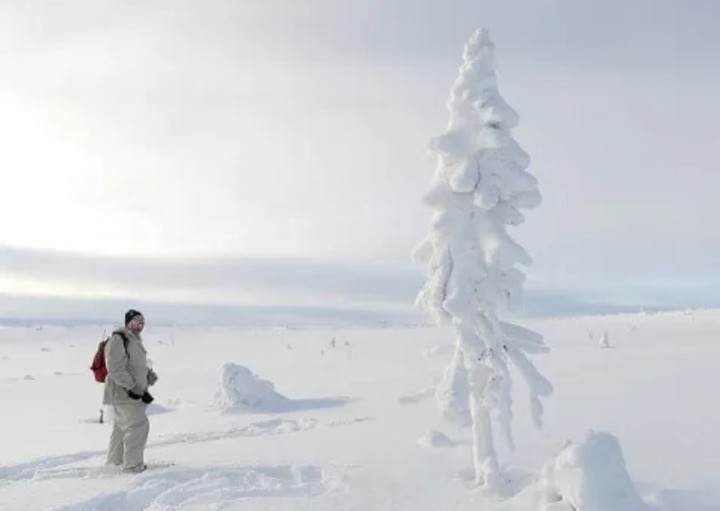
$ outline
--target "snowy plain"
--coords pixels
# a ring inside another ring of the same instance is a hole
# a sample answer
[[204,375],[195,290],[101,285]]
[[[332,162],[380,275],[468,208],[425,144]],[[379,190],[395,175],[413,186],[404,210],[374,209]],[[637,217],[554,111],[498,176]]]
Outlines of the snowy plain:
[[[471,486],[472,462],[469,432],[444,423],[435,401],[433,387],[452,355],[452,332],[432,327],[300,329],[278,328],[147,328],[144,341],[160,379],[154,391],[147,461],[152,467],[141,475],[126,475],[102,466],[109,427],[98,423],[102,387],[94,381],[88,367],[103,328],[99,327],[1,328],[0,338],[0,510],[127,511],[154,510],[414,510],[570,511],[569,505],[539,503],[542,464],[561,450],[566,440],[581,441],[590,429],[617,437],[634,486],[652,511],[720,511],[720,408],[717,393],[720,383],[720,311],[683,311],[649,314],[537,319],[522,323],[543,335],[552,352],[532,358],[556,388],[547,403],[544,428],[538,432],[532,424],[525,385],[515,374],[515,452],[507,451],[498,437],[499,457],[512,481],[508,495],[488,495]],[[250,410],[219,393],[229,363],[248,367],[283,397]]]

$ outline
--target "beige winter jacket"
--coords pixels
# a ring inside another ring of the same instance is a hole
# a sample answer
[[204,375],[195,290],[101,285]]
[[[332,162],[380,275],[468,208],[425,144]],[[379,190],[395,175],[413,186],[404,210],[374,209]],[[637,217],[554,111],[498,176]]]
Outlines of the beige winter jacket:
[[[104,390],[103,403],[108,405],[134,403],[141,403],[141,401],[131,399],[126,391],[131,390],[135,393],[141,395],[147,390],[148,386],[147,376],[148,372],[146,351],[139,336],[134,335],[126,327],[114,332],[105,347],[105,361],[108,372]],[[124,345],[124,341],[118,332],[122,332],[128,340],[126,349]]]

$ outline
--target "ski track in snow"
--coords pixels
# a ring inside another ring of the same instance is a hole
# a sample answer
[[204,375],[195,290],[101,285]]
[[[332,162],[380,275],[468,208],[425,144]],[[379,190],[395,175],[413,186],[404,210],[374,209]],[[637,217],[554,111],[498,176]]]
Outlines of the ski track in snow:
[[217,508],[249,497],[314,497],[330,491],[343,491],[345,487],[339,475],[314,466],[288,465],[272,466],[235,466],[207,469],[200,468],[186,469],[169,468],[158,474],[151,469],[137,478],[132,488],[96,496],[85,501],[57,508],[53,511],[92,511],[100,509],[121,509],[125,511],[156,511],[176,509],[188,506],[197,506],[201,509]]
[[[256,437],[260,436],[289,434],[324,427],[335,427],[355,424],[367,421],[371,417],[359,417],[352,419],[335,420],[323,422],[313,418],[297,419],[288,419],[278,418],[262,421],[253,422],[245,426],[216,432],[184,433],[170,436],[148,444],[148,449],[163,447],[184,443],[198,443],[244,437]],[[116,471],[110,467],[62,467],[104,455],[105,450],[80,452],[66,455],[46,457],[23,463],[0,467],[0,486],[16,481],[73,478],[101,477],[114,474]]]

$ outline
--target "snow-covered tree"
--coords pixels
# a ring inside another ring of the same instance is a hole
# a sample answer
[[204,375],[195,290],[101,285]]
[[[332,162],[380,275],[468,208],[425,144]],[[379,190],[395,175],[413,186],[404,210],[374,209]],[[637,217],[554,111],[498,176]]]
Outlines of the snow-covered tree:
[[515,266],[531,264],[527,252],[508,235],[507,227],[520,225],[524,220],[521,210],[537,207],[541,201],[536,179],[526,171],[531,160],[511,136],[510,130],[518,124],[518,115],[498,93],[493,59],[494,47],[486,30],[479,30],[467,41],[461,66],[447,105],[450,117],[446,131],[431,141],[429,149],[437,160],[437,169],[424,202],[434,210],[429,234],[416,250],[413,257],[429,264],[428,278],[416,301],[429,311],[440,325],[453,325],[457,342],[455,355],[438,388],[437,396],[446,415],[461,423],[472,424],[476,483],[496,488],[502,481],[493,440],[491,411],[495,416],[509,444],[513,445],[511,432],[512,412],[510,362],[514,364],[528,383],[534,422],[540,427],[543,413],[541,397],[552,393],[552,385],[536,369],[526,355],[548,351],[541,336],[527,329],[499,320],[504,311],[517,311],[522,301],[524,274]]

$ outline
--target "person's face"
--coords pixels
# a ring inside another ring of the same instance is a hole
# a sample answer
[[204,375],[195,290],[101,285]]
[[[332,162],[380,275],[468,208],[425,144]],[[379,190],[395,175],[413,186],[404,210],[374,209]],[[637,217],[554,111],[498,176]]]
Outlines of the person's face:
[[144,327],[145,323],[144,317],[140,315],[132,319],[128,325],[128,329],[134,332],[138,333],[142,331]]

